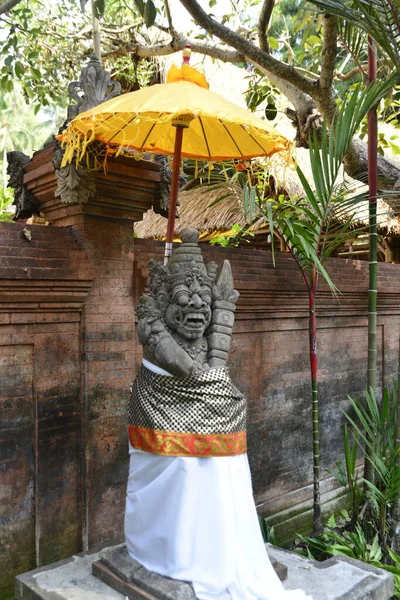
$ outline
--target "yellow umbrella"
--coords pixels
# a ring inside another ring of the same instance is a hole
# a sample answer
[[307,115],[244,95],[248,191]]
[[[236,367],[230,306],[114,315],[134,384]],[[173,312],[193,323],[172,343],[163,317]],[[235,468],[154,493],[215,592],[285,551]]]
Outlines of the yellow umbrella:
[[[98,161],[97,151],[106,154],[118,154],[135,151],[174,156],[167,236],[166,261],[172,250],[172,244],[181,157],[197,159],[211,163],[219,161],[244,160],[259,156],[270,156],[277,152],[289,150],[291,143],[260,118],[210,91],[204,76],[188,64],[190,51],[184,50],[184,61],[181,68],[173,67],[169,71],[166,84],[159,84],[117,97],[75,117],[60,137],[66,146],[63,165],[75,159],[79,163],[87,152],[92,153]],[[102,142],[100,147],[92,142]]]

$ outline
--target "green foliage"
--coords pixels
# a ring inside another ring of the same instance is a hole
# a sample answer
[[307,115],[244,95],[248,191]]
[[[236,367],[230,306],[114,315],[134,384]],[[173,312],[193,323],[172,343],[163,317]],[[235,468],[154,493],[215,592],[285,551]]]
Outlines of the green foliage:
[[[358,56],[359,45],[357,30],[369,35],[376,43],[383,57],[387,57],[391,68],[400,66],[400,32],[399,5],[390,0],[310,0],[310,2],[326,12],[337,15],[345,21],[348,32],[349,50],[354,56]],[[354,36],[352,41],[350,35]]]
[[[379,403],[373,390],[367,391],[364,400],[349,398],[353,414],[345,414],[348,423],[345,427],[344,445],[345,463],[340,462],[336,463],[336,470],[328,470],[349,492],[351,503],[350,512],[342,511],[338,520],[332,515],[321,534],[315,537],[298,536],[302,551],[310,557],[321,560],[336,554],[343,554],[383,568],[393,573],[395,577],[396,591],[395,599],[400,599],[400,558],[392,549],[393,524],[391,520],[393,505],[400,493],[400,467],[398,463],[399,446],[397,441],[398,397],[397,385],[395,381],[390,389],[386,388],[383,393],[382,401]],[[373,467],[375,478],[374,482],[356,479],[356,451],[358,447],[361,455],[367,456]],[[364,481],[367,487],[364,491],[359,485]]]
[[[387,387],[383,394],[382,401],[378,402],[374,390],[365,391],[365,401],[349,397],[354,416],[345,413],[348,424],[345,425],[344,443],[345,463],[336,462],[336,470],[327,470],[343,486],[348,487],[351,503],[352,520],[356,520],[364,509],[364,505],[368,504],[372,512],[370,516],[370,526],[379,533],[380,540],[385,542],[390,534],[390,529],[388,519],[394,504],[400,494],[400,468],[398,459],[400,450],[397,439],[398,403],[397,385],[394,381],[391,391]],[[375,476],[374,482],[364,480],[367,491],[361,489],[356,470],[357,447],[363,456],[366,456],[372,465]]]
[[377,532],[370,543],[363,529],[357,522],[353,530],[349,529],[349,517],[346,511],[341,511],[339,519],[332,515],[329,519],[323,531],[317,537],[297,536],[296,542],[298,552],[312,559],[321,561],[335,555],[345,555],[391,572],[394,576],[395,584],[395,593],[392,597],[393,600],[400,600],[400,556],[388,547],[386,554]]
[[306,546],[307,556],[317,560],[324,560],[331,556],[340,555],[345,555],[369,563],[375,564],[381,560],[383,555],[382,550],[380,546],[378,533],[375,535],[371,543],[369,543],[362,528],[357,522],[353,530],[347,530],[343,528],[344,524],[348,523],[348,513],[342,510],[338,521],[334,515],[330,517],[322,533],[317,537],[298,536],[298,540]]
[[268,120],[274,120],[277,114],[276,100],[279,94],[277,88],[266,79],[264,75],[256,70],[248,77],[249,83],[248,91],[247,89],[245,96],[246,103],[249,109],[254,112],[260,104],[267,102],[265,110],[265,115]]
[[15,90],[11,93],[0,93],[0,186],[6,189],[7,183],[7,176],[6,172],[7,164],[6,156],[7,152],[14,150],[21,151],[27,154],[31,153],[39,148],[54,130],[55,123],[52,118],[40,123],[34,113],[33,107],[25,103],[20,86],[16,86]]
[[13,200],[13,193],[11,189],[0,188],[0,222],[10,222],[12,221],[11,217],[13,212],[6,209],[12,204]]
[[349,398],[357,420],[348,415],[345,415],[352,427],[352,433],[361,450],[372,465],[375,476],[374,482],[364,480],[368,488],[367,499],[373,511],[376,522],[376,527],[381,537],[385,541],[390,532],[388,526],[388,516],[396,500],[400,494],[400,467],[398,463],[398,456],[400,449],[397,439],[397,417],[398,407],[397,386],[394,382],[391,394],[386,387],[380,406],[372,388],[365,392],[365,406],[357,399]]
[[250,225],[246,225],[243,227],[237,224],[234,224],[231,229],[231,233],[214,237],[210,239],[210,244],[214,245],[218,245],[224,247],[234,247],[238,246],[241,241],[249,242],[248,237],[254,237],[255,234],[250,230]]
[[157,15],[157,11],[153,1],[151,0],[134,0],[136,6],[140,14],[143,18],[145,24],[148,28],[154,25]]
[[359,86],[352,92],[347,102],[343,103],[329,132],[324,122],[320,140],[315,133],[309,140],[309,153],[314,185],[314,190],[300,167],[296,169],[305,192],[305,197],[287,200],[283,197],[276,199],[265,197],[264,192],[268,179],[260,177],[257,185],[251,187],[246,180],[243,198],[244,210],[250,222],[255,215],[263,216],[269,224],[272,238],[275,229],[281,236],[296,260],[310,286],[311,274],[314,270],[325,279],[332,291],[336,289],[324,267],[325,262],[334,250],[353,237],[357,231],[351,225],[353,215],[361,202],[366,200],[365,193],[347,197],[346,186],[342,179],[341,168],[344,156],[351,140],[369,109],[393,87],[398,79],[398,74],[394,74],[388,78],[362,91]]
[[259,515],[259,517],[258,515],[261,532],[263,537],[264,542],[266,543],[270,543],[274,545],[278,545],[277,540],[275,533],[274,527],[273,526],[269,526],[268,522],[266,518]]
[[350,440],[348,424],[345,424],[344,431],[344,448],[345,462],[339,461],[335,463],[336,469],[325,469],[332,476],[344,487],[348,486],[349,497],[351,505],[351,510],[353,515],[358,515],[362,504],[364,500],[364,495],[361,486],[361,482],[357,470],[357,444],[354,440]]

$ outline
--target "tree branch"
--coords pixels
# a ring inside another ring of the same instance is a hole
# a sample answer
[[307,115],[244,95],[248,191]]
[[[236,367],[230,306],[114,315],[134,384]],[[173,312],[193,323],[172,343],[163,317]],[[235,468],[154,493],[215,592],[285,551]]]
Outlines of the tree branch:
[[331,96],[337,52],[338,18],[335,16],[326,14],[328,15],[324,15],[323,42],[321,66],[320,79],[319,85],[322,93]]
[[269,55],[270,51],[267,34],[272,13],[273,9],[275,5],[275,0],[264,0],[261,10],[257,29],[258,33],[258,37],[260,48]]
[[127,42],[125,43],[120,40],[114,40],[114,43],[119,44],[117,49],[102,53],[103,57],[114,58],[130,53],[141,58],[169,55],[182,50],[186,44],[190,44],[192,51],[198,53],[226,62],[234,63],[241,63],[245,61],[245,57],[237,51],[233,51],[217,45],[211,45],[202,43],[179,36],[177,39],[174,39],[167,43],[145,46],[138,43]]
[[3,14],[7,13],[9,11],[21,2],[23,1],[21,0],[9,0],[0,6],[0,15]]
[[166,13],[169,29],[172,37],[176,37],[176,31],[173,24],[171,12],[168,0],[164,0],[165,11]]
[[228,28],[209,17],[206,13],[195,0],[180,0],[181,4],[184,6],[194,19],[196,23],[228,45],[235,49],[243,55],[248,57],[251,62],[278,77],[284,79],[300,89],[303,92],[312,96],[318,92],[318,84],[313,80],[301,74],[293,67],[275,59],[267,53],[263,51],[254,44]]
[[359,66],[357,66],[350,70],[348,73],[344,74],[337,72],[335,72],[335,79],[345,82],[351,79],[357,75],[362,75],[364,78],[365,74],[365,70],[367,70],[368,66],[367,64],[363,64],[365,65],[361,65],[361,72]]

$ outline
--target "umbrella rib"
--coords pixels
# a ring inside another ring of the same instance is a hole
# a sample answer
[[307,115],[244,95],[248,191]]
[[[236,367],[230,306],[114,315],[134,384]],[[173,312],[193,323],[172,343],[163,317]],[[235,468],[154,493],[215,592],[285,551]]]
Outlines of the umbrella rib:
[[209,147],[207,138],[205,132],[201,117],[199,115],[199,120],[202,130],[203,134],[207,149],[208,153],[208,155],[211,159],[211,155]]
[[148,139],[156,124],[157,123],[153,123],[145,138],[141,144],[140,147],[143,148],[144,146],[144,145]]
[[223,121],[219,120],[227,132],[237,149],[241,156],[243,156],[243,152],[241,150],[230,132]]
[[240,124],[241,127],[252,139],[263,151],[267,156],[269,154],[261,144],[253,137],[251,133],[250,134],[246,128],[245,128],[243,124]]
[[[123,131],[127,126],[131,124],[131,122],[138,116],[136,115],[135,115],[120,129],[109,139],[107,143],[111,143],[113,139]],[[116,113],[113,113],[113,117],[115,114]]]
[[[115,115],[114,111],[113,113],[110,113],[107,117],[103,119],[103,123],[107,121]],[[84,123],[87,121],[85,120],[80,121]],[[71,124],[73,125],[72,121]]]

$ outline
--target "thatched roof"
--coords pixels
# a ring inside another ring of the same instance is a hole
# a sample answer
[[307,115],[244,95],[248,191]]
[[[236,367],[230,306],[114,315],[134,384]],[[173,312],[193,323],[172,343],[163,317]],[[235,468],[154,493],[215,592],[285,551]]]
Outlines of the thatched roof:
[[[222,187],[199,187],[179,193],[179,210],[180,218],[176,220],[175,231],[177,238],[185,227],[194,227],[199,231],[201,240],[208,240],[222,234],[230,234],[233,226],[237,224],[241,226],[248,224],[243,211],[242,190],[237,184],[227,184]],[[135,223],[135,233],[139,238],[164,239],[166,234],[167,219],[150,210],[145,214],[142,222]],[[275,183],[275,196],[282,193],[291,198],[305,195],[295,171],[278,167],[273,170]],[[400,234],[400,222],[388,205],[382,201],[378,201],[378,227],[382,234],[390,233],[396,235]],[[357,228],[368,224],[368,202],[359,205],[356,213],[353,217]],[[299,161],[303,171],[308,179],[312,182],[312,171],[305,152]],[[349,195],[360,193],[361,189],[360,183],[348,178]],[[266,231],[265,219],[261,219],[252,225],[251,230],[256,233]],[[223,198],[217,203],[218,198]]]
[[[180,217],[175,223],[175,232],[178,236],[184,228],[193,227],[197,229],[204,240],[204,235],[229,230],[236,223],[242,226],[246,223],[243,211],[241,188],[234,185],[216,189],[209,190],[205,187],[200,187],[187,191],[180,192],[179,197],[180,205],[178,209]],[[167,219],[150,210],[145,214],[142,222],[135,223],[135,233],[141,238],[163,239],[166,235]],[[219,202],[215,202],[222,197]]]

